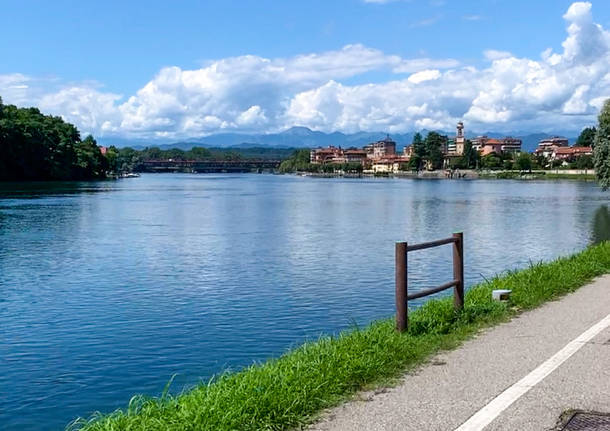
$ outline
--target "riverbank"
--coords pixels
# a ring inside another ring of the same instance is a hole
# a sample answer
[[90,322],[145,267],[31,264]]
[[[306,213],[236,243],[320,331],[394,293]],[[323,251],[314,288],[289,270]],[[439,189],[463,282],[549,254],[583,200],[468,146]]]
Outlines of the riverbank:
[[[596,276],[610,272],[610,243],[602,243],[569,257],[532,265],[527,269],[506,274],[471,288],[466,295],[465,308],[460,314],[455,312],[450,298],[430,301],[410,315],[410,327],[408,333],[400,334],[394,330],[394,322],[390,319],[373,323],[365,328],[345,332],[335,337],[326,337],[304,345],[274,360],[247,368],[240,372],[221,376],[214,381],[175,397],[166,394],[158,399],[135,397],[127,409],[105,416],[94,417],[89,422],[81,421],[74,425],[87,430],[131,429],[135,430],[210,429],[287,429],[311,422],[322,409],[336,405],[362,389],[390,383],[405,372],[440,350],[455,348],[482,328],[507,320],[521,311],[532,308],[581,287]],[[513,293],[508,304],[491,301],[491,291],[495,289],[511,289]]]
[[591,170],[537,170],[525,172],[509,170],[500,170],[496,171],[488,170],[438,170],[436,171],[421,171],[417,172],[411,171],[387,172],[339,173],[317,173],[297,172],[296,174],[302,176],[308,176],[320,178],[360,178],[385,177],[419,179],[504,179],[527,180],[558,180],[563,179],[585,181],[596,181],[595,173]]
[[484,171],[479,174],[479,178],[486,179],[506,179],[529,180],[555,180],[564,179],[586,181],[596,181],[595,172],[592,170],[557,170],[534,170],[530,172],[508,171]]

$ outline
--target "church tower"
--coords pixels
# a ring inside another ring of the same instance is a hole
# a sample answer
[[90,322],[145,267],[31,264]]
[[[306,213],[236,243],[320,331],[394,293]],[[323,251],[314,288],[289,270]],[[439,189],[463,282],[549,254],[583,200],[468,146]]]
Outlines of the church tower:
[[456,145],[456,153],[460,155],[464,154],[465,139],[464,134],[464,125],[462,121],[460,121],[457,125]]

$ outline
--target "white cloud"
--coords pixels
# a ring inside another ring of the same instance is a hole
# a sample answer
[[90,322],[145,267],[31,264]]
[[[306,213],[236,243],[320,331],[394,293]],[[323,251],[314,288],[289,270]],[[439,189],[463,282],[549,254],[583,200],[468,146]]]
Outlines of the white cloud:
[[55,93],[44,95],[37,104],[43,112],[60,113],[68,121],[78,125],[82,132],[86,134],[99,132],[106,133],[118,132],[116,126],[119,116],[115,104],[122,96],[110,93],[103,93],[93,88],[81,87],[66,87]]
[[445,69],[458,67],[460,63],[454,59],[440,59],[418,58],[420,59],[403,60],[391,70],[395,73],[412,73],[427,69],[436,68]]
[[424,18],[411,23],[409,26],[410,28],[414,28],[427,27],[432,25],[438,22],[441,18],[440,16],[434,16],[432,17]]
[[239,114],[237,118],[236,123],[240,126],[250,127],[264,124],[268,121],[261,107],[257,105],[250,106],[251,107]]
[[0,95],[3,99],[5,103],[9,101],[12,103],[21,104],[27,101],[30,84],[30,78],[22,74],[16,73],[12,74],[0,75]]
[[[127,137],[176,139],[200,136],[221,131],[274,131],[297,125],[328,131],[386,130],[390,132],[427,128],[452,128],[456,121],[464,119],[470,129],[504,131],[530,129],[551,131],[555,128],[576,130],[595,121],[596,112],[610,92],[610,33],[593,20],[591,3],[576,2],[564,14],[568,33],[559,52],[547,48],[538,59],[519,58],[506,51],[488,50],[483,53],[489,62],[484,68],[465,65],[453,59],[404,58],[358,44],[349,45],[334,51],[272,59],[250,55],[210,61],[198,69],[184,70],[178,67],[165,67],[136,93],[126,97],[106,91],[98,84],[66,84],[50,79],[38,79],[18,74],[0,75],[0,92],[6,103],[37,105],[46,112],[58,114],[75,123],[84,133],[92,132],[99,136],[113,135]],[[370,72],[382,72],[394,74],[389,81],[347,86],[346,79]]]
[[503,51],[490,49],[484,51],[484,55],[486,59],[492,61],[512,57],[511,53],[507,51]]
[[440,78],[441,74],[439,70],[425,70],[420,72],[415,73],[409,76],[408,81],[412,83],[417,84],[427,81],[436,80]]

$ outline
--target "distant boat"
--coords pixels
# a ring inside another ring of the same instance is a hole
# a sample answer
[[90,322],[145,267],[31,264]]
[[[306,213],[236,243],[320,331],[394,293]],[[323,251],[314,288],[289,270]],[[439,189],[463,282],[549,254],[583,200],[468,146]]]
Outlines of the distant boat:
[[125,173],[121,175],[121,178],[136,178],[140,177],[140,174],[136,173]]

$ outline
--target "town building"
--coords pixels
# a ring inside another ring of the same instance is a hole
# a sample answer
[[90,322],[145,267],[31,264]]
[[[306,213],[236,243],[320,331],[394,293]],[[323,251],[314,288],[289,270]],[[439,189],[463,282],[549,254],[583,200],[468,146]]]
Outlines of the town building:
[[367,145],[363,148],[366,152],[368,157],[372,159],[379,159],[388,156],[392,156],[396,154],[396,142],[391,139],[389,135],[385,139]]
[[457,155],[456,147],[456,143],[455,138],[448,138],[447,143],[447,154],[451,155],[455,154]]
[[482,156],[485,156],[493,153],[497,154],[501,154],[503,151],[503,143],[499,139],[489,138],[484,141],[480,146],[480,150],[479,151]]
[[504,152],[511,153],[520,153],[522,148],[522,140],[517,138],[510,137],[506,137],[500,140],[503,142],[503,147],[502,151]]
[[391,139],[388,135],[385,139],[366,145],[363,149],[351,148],[344,150],[340,147],[330,146],[326,148],[318,148],[310,150],[310,163],[315,164],[322,164],[331,163],[335,164],[348,163],[360,163],[364,166],[370,166],[372,162],[387,158],[399,157],[396,153],[396,142]]
[[310,163],[315,164],[321,164],[333,162],[333,160],[337,160],[338,158],[343,157],[343,150],[339,147],[330,146],[326,148],[320,148],[314,149],[310,151]]
[[545,157],[550,158],[558,148],[568,147],[569,145],[568,139],[563,137],[554,136],[552,137],[540,140],[538,146],[534,152],[537,155],[541,155]]
[[561,146],[556,148],[553,152],[550,157],[551,160],[562,160],[568,162],[574,161],[576,159],[583,156],[593,156],[593,149],[590,147],[565,147]]
[[395,173],[399,172],[404,165],[409,162],[409,158],[404,156],[399,156],[395,155],[382,158],[374,161],[371,168],[374,173]]
[[483,156],[494,153],[498,154],[505,153],[517,153],[521,152],[522,140],[513,137],[497,138],[490,138],[487,136],[479,136],[472,139],[472,143],[473,149],[477,150]]
[[363,150],[360,150],[355,148],[351,148],[344,151],[344,155],[346,162],[351,163],[362,163],[366,161],[367,157],[367,152]]

